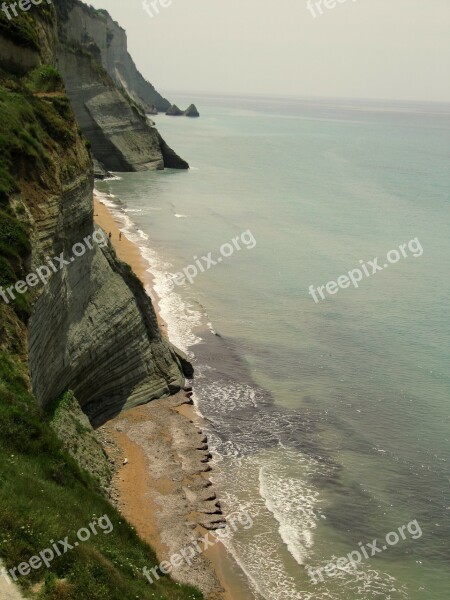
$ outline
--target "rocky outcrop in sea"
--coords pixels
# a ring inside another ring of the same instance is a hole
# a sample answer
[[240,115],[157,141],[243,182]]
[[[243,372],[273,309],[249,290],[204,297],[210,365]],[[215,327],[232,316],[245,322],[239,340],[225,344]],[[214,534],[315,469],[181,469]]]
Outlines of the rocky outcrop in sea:
[[191,104],[185,112],[185,116],[190,117],[200,117],[200,114],[194,104]]
[[174,104],[166,112],[166,116],[180,116],[195,117],[199,117],[200,115],[195,105],[191,104],[184,112],[178,106]]

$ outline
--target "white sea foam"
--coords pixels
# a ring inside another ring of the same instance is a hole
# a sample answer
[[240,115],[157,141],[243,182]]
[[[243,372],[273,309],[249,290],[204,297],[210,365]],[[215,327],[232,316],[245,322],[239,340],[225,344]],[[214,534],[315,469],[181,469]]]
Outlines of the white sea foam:
[[303,565],[307,560],[309,551],[313,545],[313,533],[317,526],[317,515],[315,511],[318,500],[318,493],[312,489],[306,479],[296,479],[289,477],[284,467],[278,464],[264,464],[259,471],[260,486],[259,491],[268,509],[273,515],[279,525],[278,530],[281,538],[298,564]]
[[[212,478],[221,490],[223,503],[227,508],[227,512],[233,512],[242,509],[242,491],[246,491],[247,496],[251,498],[251,502],[247,508],[253,519],[254,525],[248,532],[243,532],[223,541],[225,546],[246,575],[255,594],[266,600],[295,600],[300,597],[297,582],[286,568],[286,559],[280,551],[274,533],[275,525],[273,514],[269,509],[263,494],[258,494],[260,472],[265,471],[268,477],[276,473],[285,458],[289,462],[288,452],[281,457],[279,453],[263,451],[259,454],[227,460],[223,468],[219,462],[218,468],[214,469]],[[301,598],[305,600],[320,597],[306,592]],[[285,486],[284,493],[298,493],[298,486],[288,491]],[[290,501],[293,495],[284,498],[285,503]],[[305,489],[301,489],[301,495],[305,494]],[[296,453],[297,461],[300,456]]]
[[211,322],[207,322],[207,326],[210,332],[214,335],[216,335],[216,331],[215,331]]
[[[292,450],[271,450],[248,456],[233,456],[233,448],[229,447],[226,457],[223,457],[223,443],[220,447],[222,454],[220,461],[215,458],[215,468],[212,473],[213,483],[220,489],[223,503],[229,513],[242,508],[242,497],[252,498],[247,508],[253,519],[254,525],[247,533],[239,534],[224,540],[224,545],[246,575],[255,594],[266,600],[341,600],[345,598],[363,598],[367,600],[390,597],[394,600],[407,600],[407,591],[394,578],[373,568],[373,564],[361,564],[358,570],[353,569],[341,571],[333,578],[327,578],[317,586],[312,583],[306,570],[302,570],[302,564],[311,565],[315,534],[321,513],[322,502],[320,496],[311,483],[313,474],[322,472],[324,467],[314,459]],[[274,532],[277,529],[292,559],[288,559],[281,550]],[[211,449],[220,442],[208,432]],[[329,560],[337,558],[330,555]]]
[[201,394],[205,401],[208,401],[209,405],[214,407],[214,413],[218,415],[222,413],[230,413],[245,408],[257,408],[258,404],[257,405],[256,389],[250,385],[243,383],[234,382],[225,384],[223,382],[214,380],[205,385],[201,385]]
[[122,177],[117,174],[118,173],[111,172],[110,176],[109,177],[105,177],[102,181],[117,181],[122,180]]

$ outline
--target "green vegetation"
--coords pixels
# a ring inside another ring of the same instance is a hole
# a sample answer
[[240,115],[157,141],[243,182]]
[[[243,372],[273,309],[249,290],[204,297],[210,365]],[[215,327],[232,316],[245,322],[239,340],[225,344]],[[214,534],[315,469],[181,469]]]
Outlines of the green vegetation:
[[57,112],[64,120],[68,120],[73,121],[74,117],[70,103],[69,99],[65,94],[60,96],[53,96],[50,100],[53,106]]
[[42,101],[31,95],[27,96],[25,92],[13,91],[0,84],[0,173],[4,173],[5,180],[0,179],[0,189],[6,189],[10,188],[11,173],[25,171],[31,164],[34,168],[43,169],[48,163],[48,154],[43,144],[51,145],[51,142],[48,135],[40,125],[35,110],[38,101],[42,105]]
[[[24,277],[26,273],[26,262],[30,253],[30,246],[27,227],[16,218],[3,210],[0,210],[0,286],[6,288]],[[29,294],[22,295],[17,294],[16,301],[16,309],[20,317],[26,321],[30,313]]]
[[[8,202],[12,195],[19,192],[18,180],[30,182],[42,180],[43,174],[51,170],[52,161],[51,156],[60,145],[67,145],[75,140],[75,121],[63,117],[55,108],[53,102],[56,97],[49,102],[32,94],[30,90],[14,79],[3,79],[0,85],[0,285],[7,287],[26,276],[26,267],[31,250],[27,225],[22,222],[23,216],[15,213]],[[21,318],[26,319],[30,311],[28,296],[18,294],[15,304]],[[63,111],[61,103],[58,110]]]
[[15,180],[11,175],[9,171],[4,164],[3,157],[0,157],[0,204],[5,203],[12,194],[18,190]]
[[19,11],[20,15],[9,20],[4,13],[0,11],[0,35],[12,41],[16,44],[21,46],[30,48],[34,50],[39,50],[39,43],[37,34],[34,25],[34,21],[31,15],[25,12]]
[[[23,363],[0,351],[0,447],[3,457],[0,466],[0,554],[10,569],[51,547],[50,540],[62,540],[69,535],[69,543],[76,540],[76,532],[104,514],[108,515],[115,528],[107,535],[102,532],[53,561],[49,569],[43,568],[32,571],[28,576],[19,578],[20,584],[29,592],[33,584],[40,583],[39,600],[104,600],[145,599],[174,600],[201,599],[202,595],[188,586],[182,586],[165,577],[150,586],[141,573],[143,568],[155,566],[158,562],[152,549],[141,540],[115,509],[103,498],[96,482],[88,475],[80,470],[72,458],[65,453],[49,424],[50,417],[39,408],[27,388],[27,377]],[[64,404],[71,402],[71,395],[66,395],[55,410],[64,410]]]
[[7,259],[0,255],[0,286],[5,288],[14,282],[16,278],[14,270],[12,268],[11,263]]
[[57,420],[72,404],[74,400],[74,395],[72,391],[68,391],[60,398],[56,399],[45,407],[45,411],[52,421]]
[[27,76],[27,87],[34,92],[59,92],[64,93],[64,84],[61,76],[57,70],[51,65],[42,65],[30,72]]
[[[39,50],[39,38],[36,30],[35,23],[36,17],[47,23],[53,23],[55,16],[55,10],[53,6],[44,2],[36,6],[32,5],[29,10],[25,12],[17,8],[17,17],[10,11],[12,18],[8,19],[4,12],[0,11],[0,35],[23,47],[27,47],[37,51]],[[8,6],[11,3],[7,2]]]
[[16,219],[10,216],[3,211],[0,211],[0,251],[2,254],[9,253],[19,256],[30,253],[30,246],[26,227]]
[[8,263],[15,276],[19,276],[23,274],[24,270],[24,263],[30,252],[30,245],[28,237],[28,232],[26,226],[17,219],[4,211],[0,210],[0,255],[4,258],[8,259]]
[[[26,80],[26,87],[12,80],[0,81],[0,207],[18,188],[12,173],[19,174],[25,179],[34,180],[37,173],[47,170],[51,161],[49,153],[56,148],[57,142],[67,146],[75,141],[75,127],[74,118],[67,97],[61,94],[48,97],[34,95],[38,91],[44,92],[62,88],[59,74],[51,66],[44,66],[34,71]],[[38,81],[42,85],[36,90]]]

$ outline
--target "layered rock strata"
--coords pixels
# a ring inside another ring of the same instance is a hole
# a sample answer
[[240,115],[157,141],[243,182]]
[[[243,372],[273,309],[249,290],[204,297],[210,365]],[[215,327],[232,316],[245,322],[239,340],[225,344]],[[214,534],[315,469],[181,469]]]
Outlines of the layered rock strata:
[[[45,266],[48,277],[30,290],[31,314],[28,323],[29,367],[32,389],[39,403],[44,406],[54,401],[67,390],[72,390],[84,411],[95,425],[126,408],[174,393],[184,385],[183,369],[174,348],[161,336],[153,306],[141,283],[128,266],[120,262],[108,243],[92,243],[94,233],[93,212],[93,172],[92,161],[55,69],[58,42],[53,19],[41,20],[36,8],[36,24],[28,46],[17,44],[13,35],[0,37],[16,47],[16,56],[24,55],[28,59],[22,66],[30,65],[39,69],[24,73],[24,83],[16,85],[23,95],[17,95],[17,111],[28,102],[20,117],[30,152],[40,153],[41,163],[27,160],[25,169],[20,159],[10,164],[17,190],[10,202],[22,217],[29,232],[31,253],[27,266],[30,274]],[[123,114],[121,123],[115,120],[115,127],[124,129],[118,139],[132,139],[134,144],[144,146],[142,164],[146,164],[148,149],[162,143],[158,132],[150,128],[151,140],[143,128],[137,132],[132,132]],[[89,71],[81,70],[80,86],[89,89],[96,85]],[[37,85],[45,87],[50,76],[54,87],[47,91],[33,91]],[[114,104],[118,91],[108,90],[106,103]],[[0,56],[0,66],[4,69],[10,65],[11,56]],[[65,257],[62,266],[54,259],[54,268],[49,267],[49,257]],[[76,243],[83,251],[77,256],[73,249]],[[141,160],[138,147],[132,160]],[[118,147],[116,133],[110,135]],[[161,162],[155,151],[154,162]],[[85,240],[91,240],[91,248]]]
[[117,23],[113,20],[106,10],[96,10],[77,0],[56,0],[59,16],[60,39],[69,44],[81,45],[86,49],[93,46],[96,48],[98,61],[117,86],[125,91],[132,100],[141,105],[147,114],[154,114],[159,111],[164,113],[170,106],[170,102],[165,98],[141,75],[128,51],[126,31]]
[[154,114],[158,109],[165,110],[171,105],[139,73],[127,50],[127,38],[124,30],[114,22],[106,11],[97,11],[76,0],[55,0],[59,15],[58,26],[57,65],[64,79],[69,97],[84,136],[90,142],[93,154],[103,168],[113,171],[137,171],[168,168],[186,169],[190,166],[166,145],[146,113]]

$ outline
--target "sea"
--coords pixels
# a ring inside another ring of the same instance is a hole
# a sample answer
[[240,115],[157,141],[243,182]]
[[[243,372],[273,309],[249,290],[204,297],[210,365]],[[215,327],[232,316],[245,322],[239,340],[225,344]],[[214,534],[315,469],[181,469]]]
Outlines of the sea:
[[256,600],[447,600],[450,596],[450,419],[450,205],[450,105],[349,99],[237,97],[178,93],[171,96],[182,108],[195,101],[201,118],[152,116],[163,137],[191,166],[189,171],[172,170],[119,174],[96,185],[103,202],[114,212],[126,236],[138,244],[154,279],[155,301],[168,325],[171,342],[190,354],[195,366],[195,406],[204,423],[213,456],[212,477],[227,513],[247,510],[254,524],[225,542],[232,560]]

